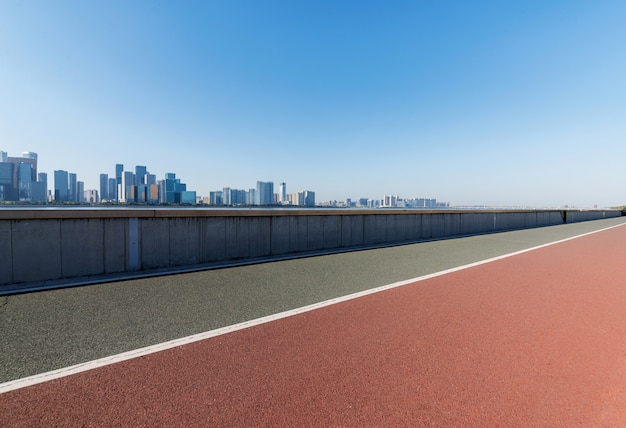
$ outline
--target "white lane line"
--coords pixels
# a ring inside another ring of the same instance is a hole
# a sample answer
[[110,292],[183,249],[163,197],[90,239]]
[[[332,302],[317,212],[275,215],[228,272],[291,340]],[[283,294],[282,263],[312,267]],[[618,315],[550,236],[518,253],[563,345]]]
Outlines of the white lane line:
[[510,253],[468,264],[426,275],[385,285],[294,309],[197,334],[157,344],[59,369],[7,382],[0,384],[0,394],[90,370],[177,347],[244,329],[292,316],[361,297],[410,284],[478,266],[557,244],[626,225],[626,222],[594,231]]

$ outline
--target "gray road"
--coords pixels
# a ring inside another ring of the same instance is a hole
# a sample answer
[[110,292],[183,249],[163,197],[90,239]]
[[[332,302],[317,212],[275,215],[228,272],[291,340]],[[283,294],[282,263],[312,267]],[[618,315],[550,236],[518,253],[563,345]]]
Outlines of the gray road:
[[0,383],[233,324],[363,290],[428,274],[626,222],[626,217],[612,219],[454,239],[246,266],[144,279],[139,279],[26,294],[0,297]]

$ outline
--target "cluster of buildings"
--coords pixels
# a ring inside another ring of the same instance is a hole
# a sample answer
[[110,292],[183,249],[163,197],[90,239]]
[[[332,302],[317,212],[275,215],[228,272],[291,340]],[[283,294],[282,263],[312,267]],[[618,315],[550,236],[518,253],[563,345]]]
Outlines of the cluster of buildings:
[[360,198],[356,200],[348,199],[344,201],[330,201],[321,205],[338,208],[420,208],[428,209],[449,208],[450,204],[447,202],[440,202],[435,199],[427,198],[410,198],[412,199],[401,198],[396,195],[386,195],[381,199],[376,199]]
[[157,180],[155,175],[149,173],[145,166],[136,166],[134,172],[124,170],[123,164],[116,164],[115,177],[109,178],[107,174],[100,174],[100,190],[84,190],[84,182],[78,180],[76,174],[63,170],[55,170],[53,187],[49,190],[47,173],[37,173],[37,154],[32,152],[23,152],[21,157],[9,157],[7,152],[0,151],[0,201],[97,203],[106,202],[133,203],[163,203],[196,204],[196,192],[187,190],[186,185],[179,180],[174,173],[166,173],[164,180]]
[[196,192],[187,190],[186,184],[181,182],[174,173],[166,173],[164,180],[157,180],[155,175],[149,173],[146,166],[136,166],[134,171],[124,171],[124,164],[115,164],[115,177],[110,177],[106,174],[100,174],[99,178],[100,188],[100,202],[139,203],[160,204],[196,204]]
[[44,202],[48,201],[48,193],[47,174],[37,172],[37,154],[32,152],[23,152],[21,157],[9,157],[7,152],[0,151],[0,200],[13,201],[21,201]]
[[[257,181],[256,187],[245,190],[226,187],[219,191],[212,191],[208,197],[198,198],[195,191],[187,190],[187,186],[173,173],[166,173],[164,179],[158,181],[155,175],[149,173],[146,166],[135,166],[134,171],[125,171],[123,164],[115,164],[115,175],[99,174],[99,190],[85,190],[83,182],[78,180],[76,174],[62,170],[55,170],[53,188],[48,190],[48,177],[46,173],[37,173],[37,154],[32,152],[23,152],[21,157],[9,157],[7,152],[0,151],[0,201],[47,202],[105,203],[189,204],[201,203],[216,206],[288,206],[315,207],[315,191],[300,191],[288,194],[285,182],[279,183],[278,192],[274,193],[274,182]],[[383,199],[373,199],[361,198],[357,200],[332,201],[318,205],[331,207],[406,208],[448,208],[450,203],[424,198],[405,199],[387,194]]]
[[233,189],[229,187],[225,187],[222,191],[214,191],[210,192],[210,196],[203,201],[207,204],[212,205],[238,206],[249,205],[265,206],[274,205],[283,205],[313,207],[315,206],[315,192],[311,191],[303,191],[287,194],[286,187],[286,183],[280,183],[278,193],[274,193],[274,182],[269,182],[257,181],[256,188],[251,188],[247,191],[242,189]]

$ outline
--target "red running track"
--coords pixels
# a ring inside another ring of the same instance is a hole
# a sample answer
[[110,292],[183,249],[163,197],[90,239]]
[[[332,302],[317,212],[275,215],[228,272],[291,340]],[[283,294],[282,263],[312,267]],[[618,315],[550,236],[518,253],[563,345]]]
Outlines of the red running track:
[[626,227],[619,227],[530,252],[198,342],[10,392],[0,395],[0,425],[9,426],[519,426],[626,426]]

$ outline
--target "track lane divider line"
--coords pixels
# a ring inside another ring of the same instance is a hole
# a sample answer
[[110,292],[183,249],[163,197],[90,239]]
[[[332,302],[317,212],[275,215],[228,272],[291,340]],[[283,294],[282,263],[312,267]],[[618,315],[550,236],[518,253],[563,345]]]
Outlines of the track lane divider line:
[[604,228],[525,249],[433,273],[385,285],[293,309],[255,319],[157,344],[66,367],[10,381],[0,384],[0,394],[8,392],[102,367],[196,342],[263,324],[311,311],[335,304],[426,280],[493,262],[543,248],[626,225],[625,223]]

